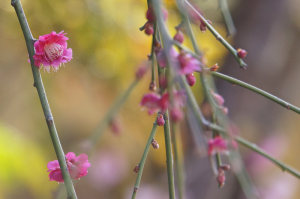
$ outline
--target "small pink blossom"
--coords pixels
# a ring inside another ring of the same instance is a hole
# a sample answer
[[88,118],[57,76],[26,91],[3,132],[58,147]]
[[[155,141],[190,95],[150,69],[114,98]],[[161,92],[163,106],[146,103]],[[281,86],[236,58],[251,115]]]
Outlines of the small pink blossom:
[[140,105],[147,108],[150,115],[154,113],[159,111],[161,108],[160,104],[161,96],[159,94],[153,93],[147,93],[149,94],[145,94],[142,99],[140,103]]
[[[82,177],[87,175],[88,171],[87,169],[90,167],[90,163],[88,161],[88,156],[85,154],[81,154],[77,157],[74,152],[70,152],[66,154],[67,167],[72,179],[78,179]],[[55,161],[50,161],[47,166],[49,174],[49,177],[50,181],[64,182],[60,166],[58,160],[53,160]]]
[[180,68],[179,72],[180,74],[184,74],[186,75],[192,73],[196,71],[201,71],[201,65],[200,61],[199,61],[193,57],[191,56],[193,55],[183,52],[181,52],[178,57],[179,65],[180,63]]
[[34,44],[35,54],[33,57],[35,66],[39,68],[42,66],[45,70],[50,71],[50,67],[52,67],[54,71],[57,71],[62,64],[69,62],[72,58],[72,50],[71,48],[67,48],[67,43],[68,37],[66,37],[64,32],[57,33],[53,31],[49,34],[44,35],[39,37],[39,38]]
[[217,153],[226,153],[228,152],[227,141],[225,140],[220,136],[216,136],[215,138],[209,140],[208,145],[208,153],[209,155],[213,155]]

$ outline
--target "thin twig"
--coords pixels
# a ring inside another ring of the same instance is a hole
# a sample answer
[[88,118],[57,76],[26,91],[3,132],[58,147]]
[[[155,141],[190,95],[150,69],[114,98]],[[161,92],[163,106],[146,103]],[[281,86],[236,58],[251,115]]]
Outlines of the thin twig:
[[226,26],[227,32],[227,36],[232,36],[236,33],[236,29],[230,13],[230,11],[228,7],[228,3],[227,0],[219,0],[219,6],[221,10]]
[[[217,131],[223,135],[228,135],[229,133],[224,129],[223,128],[211,123],[206,120],[201,112],[198,107],[198,105],[193,95],[191,90],[187,84],[184,78],[182,78],[181,84],[185,90],[186,91],[187,99],[190,105],[191,105],[191,109],[197,120],[199,124],[200,124],[213,130]],[[234,136],[233,139],[234,139],[240,144],[256,152],[262,156],[273,162],[276,165],[284,171],[285,171],[291,174],[300,179],[300,172],[284,163],[278,160],[267,153],[262,149],[255,144],[248,141],[243,138],[238,136]]]
[[174,175],[174,170],[173,166],[172,149],[171,142],[170,127],[168,113],[166,113],[168,112],[164,113],[164,118],[165,122],[164,126],[165,144],[166,156],[168,179],[169,195],[169,199],[175,199],[175,194]]
[[155,135],[157,127],[157,123],[155,122],[154,121],[152,129],[150,134],[145,148],[144,151],[143,155],[139,164],[138,165],[138,172],[135,184],[132,195],[131,199],[135,199],[137,191],[139,187],[141,180],[143,172],[144,167],[147,157],[150,147],[152,141]]
[[291,110],[299,114],[300,114],[300,108],[285,101],[261,89],[249,84],[237,79],[226,75],[218,72],[212,72],[212,76],[213,75],[222,79],[233,84],[235,84],[245,88],[263,96],[286,108],[289,110]]
[[213,27],[208,20],[203,17],[193,5],[188,2],[190,1],[184,0],[187,6],[189,6],[200,18],[205,24],[209,30],[215,37],[215,38],[223,44],[234,57],[241,67],[245,69],[246,67],[247,69],[247,65],[238,55],[237,50],[230,45]]
[[184,197],[184,174],[183,161],[181,157],[180,158],[179,153],[178,148],[182,149],[181,144],[180,146],[181,140],[182,139],[177,139],[179,135],[176,132],[176,123],[172,122],[171,123],[171,135],[173,148],[174,158],[175,174],[176,179],[175,180],[178,190],[178,199],[183,199]]
[[76,193],[69,173],[65,159],[65,155],[59,139],[58,135],[51,110],[49,105],[39,69],[34,65],[34,61],[33,57],[34,53],[34,39],[31,32],[26,18],[20,0],[12,0],[10,4],[14,7],[23,32],[26,43],[27,48],[29,55],[34,81],[34,86],[36,87],[46,120],[51,138],[56,155],[58,159],[64,181],[65,187],[67,191],[68,199],[77,199]]

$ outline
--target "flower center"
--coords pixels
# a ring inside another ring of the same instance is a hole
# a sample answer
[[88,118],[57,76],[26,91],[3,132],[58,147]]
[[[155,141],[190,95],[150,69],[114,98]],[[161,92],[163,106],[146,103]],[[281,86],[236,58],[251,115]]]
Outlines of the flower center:
[[50,61],[52,62],[53,61],[59,57],[63,54],[63,46],[57,43],[53,43],[45,45],[44,49],[46,54],[46,56],[49,60]]

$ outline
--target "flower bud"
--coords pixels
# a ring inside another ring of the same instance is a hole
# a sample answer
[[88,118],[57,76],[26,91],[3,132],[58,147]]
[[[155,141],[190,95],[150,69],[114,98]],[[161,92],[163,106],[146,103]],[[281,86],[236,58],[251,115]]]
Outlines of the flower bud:
[[218,183],[220,188],[222,188],[225,184],[226,176],[225,178],[225,173],[223,169],[219,168],[218,172],[217,181]]
[[242,57],[242,59],[246,57],[248,53],[246,50],[239,48],[237,50],[237,54],[241,59]]
[[193,73],[189,73],[191,74],[187,74],[186,77],[187,81],[190,86],[193,86],[195,84],[196,80],[196,78]]
[[153,148],[155,149],[159,149],[159,145],[157,141],[154,139],[153,138],[151,143]]
[[157,118],[157,122],[156,120],[158,126],[163,126],[165,123],[165,121],[162,114],[159,114]]
[[215,64],[214,65],[210,67],[210,71],[214,71],[214,72],[218,70],[219,68],[218,64],[217,63]]
[[140,168],[139,163],[138,166],[137,164],[133,170],[135,173],[138,173]]
[[136,76],[136,79],[140,80],[145,74],[147,71],[147,66],[143,66],[145,65],[141,66],[137,69],[135,76]]
[[176,41],[180,42],[178,43],[183,43],[184,39],[184,37],[183,33],[179,30],[178,30],[173,39]]
[[145,28],[144,32],[145,30],[145,34],[150,35],[152,35],[154,33],[153,24],[149,23],[146,23]]

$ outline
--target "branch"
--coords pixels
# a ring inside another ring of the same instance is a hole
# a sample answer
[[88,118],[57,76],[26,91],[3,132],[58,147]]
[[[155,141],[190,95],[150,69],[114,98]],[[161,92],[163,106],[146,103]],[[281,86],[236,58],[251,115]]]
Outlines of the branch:
[[280,105],[299,114],[300,114],[300,108],[285,101],[263,90],[249,84],[242,81],[226,75],[218,72],[211,72],[211,74],[224,80],[233,84],[235,84],[245,88],[263,96]]
[[143,172],[144,167],[147,157],[150,147],[152,141],[155,135],[157,127],[157,123],[155,121],[153,124],[153,127],[150,134],[145,148],[144,151],[143,155],[139,164],[138,163],[139,170],[138,168],[138,173],[135,184],[132,195],[131,199],[135,199],[137,191],[139,187],[141,180]]
[[247,68],[247,64],[238,56],[237,50],[230,45],[213,27],[208,21],[208,20],[203,17],[198,11],[197,9],[192,6],[189,2],[190,1],[184,0],[187,5],[188,6],[196,13],[205,24],[209,30],[215,37],[215,38],[223,44],[234,57],[241,67],[245,69]]
[[34,86],[36,87],[42,107],[49,131],[55,152],[58,159],[61,170],[65,185],[67,191],[68,199],[77,199],[75,191],[67,166],[65,159],[65,155],[63,150],[59,139],[54,121],[48,101],[39,70],[34,64],[34,58],[33,60],[34,50],[34,39],[32,35],[25,15],[20,0],[12,0],[11,3],[15,10],[22,29],[26,44],[29,55],[32,70],[34,81]]
[[219,6],[221,10],[226,26],[227,32],[227,36],[230,36],[235,34],[236,33],[236,29],[231,15],[228,7],[228,3],[227,0],[219,0]]

